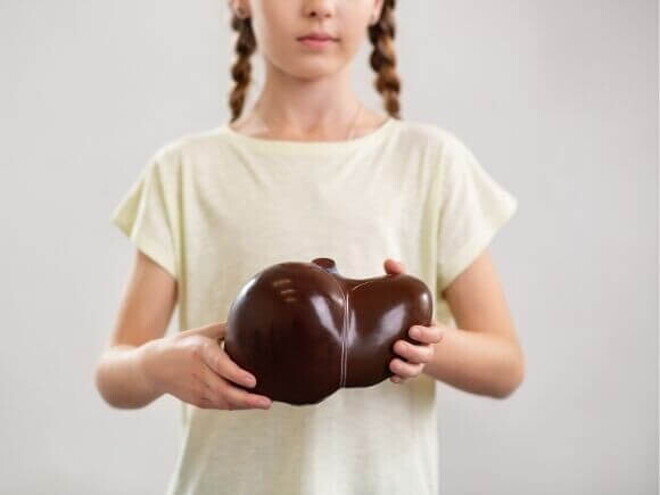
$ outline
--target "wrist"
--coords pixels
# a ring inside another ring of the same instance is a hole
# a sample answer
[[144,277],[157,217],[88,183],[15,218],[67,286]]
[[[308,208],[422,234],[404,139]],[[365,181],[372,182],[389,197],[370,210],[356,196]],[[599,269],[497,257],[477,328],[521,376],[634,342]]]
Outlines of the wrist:
[[147,342],[141,346],[135,349],[135,367],[139,380],[148,391],[150,395],[156,397],[162,395],[158,385],[153,371],[159,350],[161,339],[156,339]]

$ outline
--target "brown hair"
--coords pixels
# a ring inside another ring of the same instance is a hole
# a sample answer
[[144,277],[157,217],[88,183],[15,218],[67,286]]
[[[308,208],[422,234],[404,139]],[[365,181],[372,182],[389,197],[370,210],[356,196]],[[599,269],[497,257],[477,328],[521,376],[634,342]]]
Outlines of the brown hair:
[[[400,119],[400,111],[399,96],[401,83],[395,67],[396,61],[394,45],[395,31],[395,21],[394,16],[395,0],[384,0],[383,6],[380,17],[375,24],[368,27],[368,35],[373,47],[369,60],[371,68],[377,73],[374,86],[382,96],[387,113],[394,118]],[[252,67],[250,61],[251,56],[257,48],[251,18],[240,18],[233,12],[231,22],[231,29],[237,32],[235,48],[236,59],[231,68],[231,75],[235,84],[229,95],[229,103],[232,114],[231,122],[235,121],[242,113],[248,88],[251,82]]]

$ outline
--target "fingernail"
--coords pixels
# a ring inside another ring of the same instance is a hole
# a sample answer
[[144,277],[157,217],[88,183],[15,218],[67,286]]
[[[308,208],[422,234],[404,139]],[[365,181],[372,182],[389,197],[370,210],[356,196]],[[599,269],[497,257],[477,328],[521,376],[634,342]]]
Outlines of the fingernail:
[[415,326],[411,328],[410,334],[411,336],[416,337],[420,337],[422,333],[420,328],[416,326]]
[[253,376],[249,375],[246,375],[245,378],[246,384],[250,387],[254,387],[256,384],[256,380]]

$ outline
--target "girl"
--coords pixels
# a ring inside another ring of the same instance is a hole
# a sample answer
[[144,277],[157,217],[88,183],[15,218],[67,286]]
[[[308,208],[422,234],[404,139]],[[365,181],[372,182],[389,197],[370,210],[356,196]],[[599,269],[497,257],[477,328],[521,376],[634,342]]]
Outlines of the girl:
[[[517,200],[489,176],[463,142],[448,130],[426,123],[401,120],[394,50],[394,0],[231,0],[238,58],[230,70],[235,83],[230,97],[231,121],[216,128],[182,136],[156,150],[111,217],[137,248],[135,262],[108,348],[99,361],[96,387],[113,407],[139,408],[168,393],[181,400],[184,439],[168,494],[333,494],[437,494],[439,457],[435,403],[436,380],[472,393],[501,398],[511,395],[523,378],[523,357],[487,245],[516,210]],[[226,316],[237,291],[253,274],[273,264],[292,260],[309,262],[316,257],[331,257],[345,276],[367,279],[383,268],[387,274],[408,271],[426,282],[436,297],[432,326],[412,326],[409,334],[419,345],[394,344],[391,379],[372,387],[341,389],[315,406],[294,406],[245,391],[259,379],[236,365],[221,348]],[[350,65],[367,34],[374,48],[370,60],[387,114],[370,111],[350,87]],[[251,56],[259,46],[266,68],[265,86],[250,113],[242,112],[251,72]],[[164,336],[174,308],[178,305],[179,333]]]

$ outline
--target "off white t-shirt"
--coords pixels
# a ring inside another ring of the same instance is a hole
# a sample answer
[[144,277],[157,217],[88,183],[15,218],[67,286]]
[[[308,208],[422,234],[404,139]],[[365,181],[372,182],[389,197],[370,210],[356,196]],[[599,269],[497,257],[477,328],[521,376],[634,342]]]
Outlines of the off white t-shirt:
[[[402,261],[408,273],[425,281],[435,298],[434,316],[438,322],[455,326],[449,307],[439,295],[483,250],[517,209],[517,200],[484,170],[468,147],[451,132],[432,124],[391,118],[370,134],[346,141],[283,141],[246,136],[225,125],[181,136],[158,149],[142,168],[139,177],[112,213],[112,221],[141,250],[177,278],[179,330],[186,330],[226,319],[231,303],[244,283],[256,273],[278,262],[333,258],[340,274],[354,279],[385,275],[383,263],[387,257]],[[300,406],[274,401],[269,411],[256,409],[230,411],[199,408],[181,401],[183,440],[169,486],[168,495],[257,495],[261,494],[348,495],[437,495],[439,462],[435,380],[423,374],[400,385],[386,380],[372,387],[341,389],[318,404]]]

